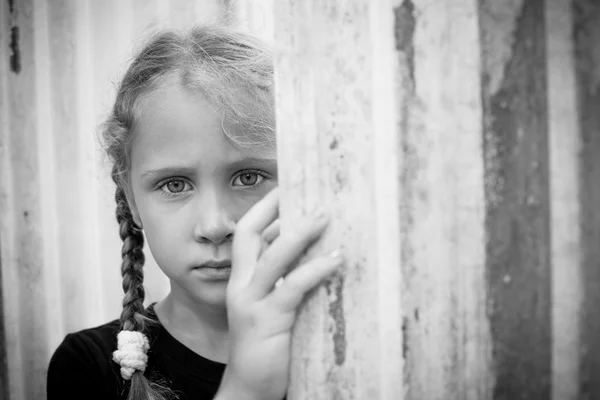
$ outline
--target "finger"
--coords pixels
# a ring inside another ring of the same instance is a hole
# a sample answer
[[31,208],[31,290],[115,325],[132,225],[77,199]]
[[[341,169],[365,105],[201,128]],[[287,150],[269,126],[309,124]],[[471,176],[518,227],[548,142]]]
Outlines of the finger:
[[261,236],[262,241],[261,245],[261,249],[259,254],[259,258],[263,254],[273,241],[279,237],[280,231],[280,220],[276,219],[276,220],[264,230]]
[[277,219],[272,223],[263,231],[262,236],[262,240],[267,244],[271,244],[280,234],[280,221],[281,220]]
[[328,219],[326,214],[321,213],[309,218],[305,218],[297,223],[292,230],[282,233],[261,255],[258,261],[256,269],[250,283],[253,291],[257,296],[262,297],[266,296],[273,288],[276,281],[289,271],[290,266],[300,258],[310,245],[314,243],[320,237],[328,223]]
[[236,227],[236,234],[239,229],[242,233],[259,235],[274,221],[278,218],[279,210],[279,189],[276,188],[267,194],[259,201],[241,218]]
[[276,187],[258,202],[241,218],[236,227],[233,240],[232,249],[232,270],[228,285],[228,290],[237,290],[246,285],[249,281],[254,272],[254,268],[262,249],[262,240],[261,235],[264,229],[278,218],[279,195],[279,191]]
[[316,258],[300,266],[291,272],[273,292],[269,297],[267,301],[272,301],[277,308],[283,312],[289,312],[297,309],[307,293],[313,289],[319,284],[329,277],[343,265],[343,258],[340,253],[336,251],[327,256]]

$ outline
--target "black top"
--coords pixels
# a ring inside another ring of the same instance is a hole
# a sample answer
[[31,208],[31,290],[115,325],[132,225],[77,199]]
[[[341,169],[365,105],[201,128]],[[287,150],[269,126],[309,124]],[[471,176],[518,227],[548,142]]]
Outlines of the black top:
[[[54,354],[49,365],[47,385],[48,400],[86,399],[91,400],[117,400],[126,399],[130,381],[125,381],[120,374],[120,366],[112,360],[112,354],[117,348],[117,336],[120,321],[116,320],[95,328],[85,330],[67,335]],[[145,374],[151,381],[164,383],[179,396],[180,400],[197,400],[212,399],[216,393],[226,365],[205,358],[192,351],[169,334],[164,327],[158,323],[148,327],[147,334],[150,344],[148,355],[149,359]],[[150,316],[158,321],[151,305],[148,309]]]

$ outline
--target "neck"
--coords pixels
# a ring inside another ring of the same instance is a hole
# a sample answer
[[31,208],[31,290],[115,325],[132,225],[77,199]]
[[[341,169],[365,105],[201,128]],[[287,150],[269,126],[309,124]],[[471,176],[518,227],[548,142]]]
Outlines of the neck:
[[204,357],[219,362],[226,363],[228,352],[228,326],[226,308],[220,305],[213,305],[196,302],[185,296],[179,296],[172,291],[163,300],[156,304],[155,311],[161,323],[170,334],[189,348]]

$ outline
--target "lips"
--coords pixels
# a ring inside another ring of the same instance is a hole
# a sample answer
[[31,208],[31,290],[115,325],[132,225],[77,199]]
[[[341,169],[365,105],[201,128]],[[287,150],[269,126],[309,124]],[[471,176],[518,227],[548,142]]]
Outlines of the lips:
[[216,269],[231,268],[231,261],[229,260],[211,260],[204,263],[197,267],[195,268],[206,269]]
[[211,282],[227,282],[231,274],[231,260],[211,260],[201,264],[193,269],[194,273],[194,276],[206,283]]

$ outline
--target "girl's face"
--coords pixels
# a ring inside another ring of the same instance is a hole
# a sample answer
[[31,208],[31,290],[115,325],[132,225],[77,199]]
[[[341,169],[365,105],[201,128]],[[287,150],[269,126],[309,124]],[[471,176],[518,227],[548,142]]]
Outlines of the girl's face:
[[170,280],[173,296],[209,305],[224,306],[226,285],[229,275],[228,269],[200,268],[208,263],[230,263],[232,238],[237,221],[258,201],[277,185],[276,151],[261,148],[241,150],[232,144],[222,131],[222,119],[208,101],[200,94],[191,92],[182,87],[174,77],[163,83],[146,101],[133,141],[131,152],[131,182],[133,197],[130,202],[134,218],[143,228],[151,251],[157,263]]

